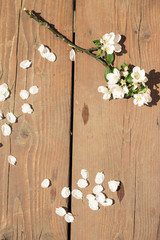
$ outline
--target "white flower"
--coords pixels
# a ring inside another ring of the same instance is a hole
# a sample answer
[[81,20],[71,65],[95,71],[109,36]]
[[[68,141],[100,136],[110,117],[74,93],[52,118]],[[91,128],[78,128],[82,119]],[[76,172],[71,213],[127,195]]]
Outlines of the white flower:
[[78,187],[82,188],[86,188],[88,185],[88,181],[84,179],[79,179],[77,183]]
[[121,45],[117,43],[121,40],[121,35],[117,34],[115,36],[115,33],[111,32],[111,33],[103,35],[102,39],[100,39],[100,41],[102,45],[102,50],[107,52],[107,54],[111,54],[115,51],[116,52],[120,52],[121,50]]
[[109,189],[113,192],[116,192],[120,184],[120,181],[119,181],[112,180],[108,182]]
[[74,189],[72,192],[72,196],[76,198],[77,199],[82,199],[83,194],[82,193],[79,189]]
[[12,165],[16,165],[16,161],[17,162],[15,157],[11,155],[9,155],[8,158],[8,162]]
[[71,61],[75,61],[75,50],[73,48],[70,52],[70,59]]
[[26,69],[30,67],[32,63],[30,60],[25,60],[21,62],[20,65],[21,68]]
[[104,190],[103,186],[101,185],[96,185],[93,189],[93,193],[97,195],[98,194]]
[[98,92],[100,92],[104,94],[103,97],[104,100],[110,99],[111,95],[111,94],[108,88],[103,86],[99,86],[98,88]]
[[74,217],[73,217],[72,213],[67,213],[64,218],[65,218],[65,221],[69,223],[73,222],[74,221]]
[[70,191],[68,187],[64,187],[61,192],[62,197],[64,198],[68,198],[70,195]]
[[93,200],[95,200],[96,197],[92,194],[87,194],[86,198],[90,201]]
[[142,82],[147,82],[148,80],[145,75],[145,73],[144,69],[140,70],[140,67],[136,66],[137,67],[134,67],[132,71],[131,76],[133,79],[132,81],[135,83]]
[[105,177],[103,172],[98,172],[96,175],[95,180],[96,184],[101,184],[104,180]]
[[2,132],[4,136],[9,136],[10,135],[12,131],[11,127],[7,124],[3,124],[1,127]]
[[98,202],[97,200],[89,200],[89,207],[93,210],[98,210],[99,209]]
[[3,114],[1,108],[0,110],[0,120],[4,119],[3,118]]
[[47,188],[51,185],[51,181],[48,179],[44,179],[41,184],[42,189],[43,188]]
[[105,202],[106,197],[104,193],[100,193],[96,195],[96,199],[101,205],[104,201]]
[[144,95],[145,94],[135,94],[133,95],[134,99],[133,102],[134,104],[139,106],[139,107],[145,104],[146,100],[146,99]]
[[116,98],[120,99],[124,98],[124,93],[125,95],[123,88],[117,84],[116,84],[111,88],[112,94],[114,99],[118,99]]
[[6,115],[6,117],[7,121],[11,123],[15,123],[17,119],[15,115],[11,112],[8,112]]
[[29,95],[29,92],[26,90],[21,90],[20,92],[20,96],[23,100],[28,99]]
[[33,110],[30,104],[26,103],[22,105],[22,112],[25,113],[31,114],[33,111]]
[[120,77],[120,73],[118,69],[114,68],[113,73],[108,73],[106,77],[107,77],[108,81],[108,85],[110,89],[110,86],[115,84],[119,81]]
[[109,33],[107,33],[102,36],[102,40],[101,38],[100,41],[103,45],[107,44],[106,45],[108,44],[113,45],[114,43],[115,34],[112,32],[108,34]]
[[85,179],[87,179],[89,176],[89,174],[87,170],[86,169],[82,169],[81,172],[81,176]]
[[31,86],[29,90],[30,94],[34,94],[33,95],[38,93],[39,90],[37,86],[32,86],[32,88]]
[[113,200],[108,198],[107,197],[103,203],[101,203],[103,207],[104,206],[111,206],[113,204]]
[[38,50],[43,58],[46,58],[47,54],[51,53],[50,52],[50,50],[42,44],[41,45],[38,49]]
[[145,99],[145,103],[147,106],[149,102],[150,103],[152,100],[151,95],[150,97],[150,93],[147,92],[143,94],[143,95]]
[[56,208],[56,214],[60,216],[65,216],[66,214],[66,210],[62,207],[58,207],[60,208]]
[[50,52],[50,54],[49,52],[46,56],[46,59],[51,62],[54,62],[56,59],[56,55],[55,54]]
[[8,86],[6,83],[4,83],[0,85],[0,102],[2,101],[6,101],[4,100],[8,98],[10,94]]

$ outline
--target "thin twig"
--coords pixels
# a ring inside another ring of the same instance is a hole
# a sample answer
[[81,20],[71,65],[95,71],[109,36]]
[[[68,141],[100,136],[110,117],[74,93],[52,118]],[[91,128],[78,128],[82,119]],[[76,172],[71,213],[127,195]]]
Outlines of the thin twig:
[[41,17],[39,13],[37,13],[33,10],[30,11],[24,8],[24,10],[27,14],[41,25],[45,26],[48,29],[52,32],[55,36],[60,38],[70,46],[80,52],[83,53],[83,52],[90,56],[94,58],[106,67],[108,66],[106,62],[101,58],[97,58],[95,53],[94,55],[92,52],[93,51],[94,51],[98,48],[94,48],[86,49],[82,48],[77,45],[76,45],[72,42],[59,32],[57,31],[59,30],[55,29],[54,25],[49,23],[44,19]]

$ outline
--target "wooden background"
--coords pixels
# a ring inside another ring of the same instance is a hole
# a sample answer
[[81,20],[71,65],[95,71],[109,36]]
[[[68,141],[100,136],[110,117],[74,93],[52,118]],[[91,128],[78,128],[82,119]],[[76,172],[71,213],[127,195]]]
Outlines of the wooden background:
[[[75,0],[0,0],[0,83],[7,83],[10,87],[14,84],[11,97],[0,106],[5,114],[9,109],[17,115],[21,115],[21,105],[25,102],[18,97],[20,90],[36,84],[39,88],[40,92],[26,101],[33,105],[34,111],[33,115],[25,115],[19,118],[18,123],[14,125],[11,137],[0,136],[0,141],[3,145],[0,150],[0,240],[122,240],[160,240],[160,196],[159,192],[160,172],[159,150],[160,146],[160,117],[159,113],[160,105],[159,99],[160,67],[160,59],[159,55],[160,47],[160,4],[158,0]],[[134,105],[132,99],[127,100],[103,101],[101,94],[97,92],[97,87],[105,84],[103,75],[105,68],[95,60],[84,54],[77,53],[74,67],[69,59],[70,47],[55,37],[46,29],[28,17],[23,11],[24,7],[40,12],[45,19],[54,24],[57,29],[72,40],[75,24],[75,43],[85,48],[91,47],[90,41],[101,38],[103,34],[113,31],[126,37],[124,42],[125,50],[122,56],[118,56],[115,64],[119,66],[124,62],[131,63],[145,69],[149,78],[149,85],[152,90],[153,103],[150,107],[144,106],[140,108]],[[89,209],[86,198],[82,201],[74,199],[64,200],[60,195],[62,187],[67,186],[75,188],[82,168],[86,168],[89,172],[90,186],[82,192],[87,193],[91,192],[94,185],[94,179],[97,172],[103,170],[105,174],[105,180],[104,185],[106,194],[115,200],[115,204],[111,207],[101,208],[96,212]],[[55,214],[55,207],[64,206],[69,208],[75,216],[75,221],[70,226],[60,217]],[[57,57],[57,61],[52,63],[42,58],[37,50],[41,43],[50,47]],[[107,183],[110,179],[116,179],[122,182],[121,189],[116,193],[111,193],[108,188]],[[27,70],[22,70],[19,66],[20,62],[25,59],[32,60],[32,67]],[[47,189],[42,189],[40,185],[44,178],[51,178],[52,185]],[[10,153],[17,157],[17,166],[12,166],[8,164],[7,158]]]

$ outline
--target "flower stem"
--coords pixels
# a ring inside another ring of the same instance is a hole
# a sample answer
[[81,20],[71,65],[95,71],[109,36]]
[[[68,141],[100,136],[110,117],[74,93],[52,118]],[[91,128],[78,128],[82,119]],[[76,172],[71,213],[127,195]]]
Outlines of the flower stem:
[[33,10],[30,11],[24,8],[24,10],[27,14],[41,25],[45,26],[48,29],[52,32],[55,36],[60,38],[70,46],[78,51],[82,53],[85,53],[90,56],[94,58],[99,62],[105,66],[106,67],[108,66],[106,62],[101,58],[97,58],[95,53],[94,55],[92,52],[92,51],[96,51],[97,49],[98,48],[94,48],[86,49],[82,48],[77,45],[76,45],[71,41],[68,39],[63,35],[55,28],[53,24],[48,23],[46,20],[41,17],[39,13],[37,13]]

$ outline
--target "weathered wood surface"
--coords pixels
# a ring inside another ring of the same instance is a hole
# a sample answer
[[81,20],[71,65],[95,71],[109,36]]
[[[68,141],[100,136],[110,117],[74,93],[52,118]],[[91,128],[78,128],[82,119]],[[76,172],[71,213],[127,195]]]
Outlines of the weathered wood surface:
[[[41,12],[44,18],[53,23],[56,23],[56,27],[72,40],[73,28],[73,11],[72,0],[62,1],[18,1],[1,1],[1,17],[0,21],[1,27],[0,57],[1,77],[1,82],[7,82],[10,87],[15,80],[15,84],[12,93],[12,97],[4,103],[2,107],[5,113],[8,111],[7,103],[9,102],[9,108],[17,115],[21,115],[21,105],[26,101],[20,100],[19,93],[21,89],[29,89],[30,86],[35,85],[39,86],[39,94],[30,97],[27,101],[33,106],[34,110],[33,114],[20,117],[17,124],[13,125],[13,131],[11,138],[7,137],[0,137],[2,142],[0,167],[1,171],[0,178],[1,182],[0,193],[0,239],[16,240],[23,239],[29,240],[42,239],[46,240],[57,239],[68,239],[68,224],[55,214],[55,207],[68,205],[67,200],[60,198],[60,192],[62,187],[68,184],[69,178],[70,148],[70,123],[71,101],[72,64],[68,57],[70,49],[61,41],[55,37],[46,29],[30,19],[24,12],[22,8],[34,9],[38,12]],[[40,44],[46,44],[57,56],[57,61],[52,63],[42,58],[37,50]],[[27,70],[21,69],[19,66],[20,62],[26,59],[32,60],[32,67]],[[10,151],[17,159],[17,166],[9,166],[7,159]],[[51,178],[52,186],[47,189],[41,189],[41,183],[44,178]]]
[[[100,38],[104,33],[113,31],[127,37],[124,43],[126,51],[117,59],[115,64],[121,65],[124,61],[144,68],[149,75],[150,86],[153,90],[153,105],[149,107],[145,106],[141,108],[133,105],[132,100],[103,101],[101,94],[97,92],[97,86],[105,84],[103,75],[105,68],[99,63],[85,54],[77,53],[76,58],[74,80],[74,93],[72,97],[72,64],[68,58],[70,48],[37,23],[30,19],[21,11],[24,7],[40,12],[45,19],[55,24],[56,28],[70,39],[72,39],[73,29],[73,0],[57,0],[39,1],[1,0],[0,5],[0,25],[1,29],[0,40],[0,83],[6,82],[11,86],[15,82],[11,97],[0,106],[6,112],[11,109],[17,115],[21,115],[21,106],[24,102],[19,97],[20,90],[37,84],[40,90],[38,94],[30,97],[27,101],[34,107],[34,114],[20,117],[18,123],[14,125],[11,137],[0,137],[0,142],[4,143],[0,150],[0,167],[1,171],[0,178],[0,239],[15,240],[33,240],[37,239],[50,240],[65,240],[69,239],[76,240],[160,240],[159,217],[160,209],[159,205],[160,199],[159,188],[160,174],[159,151],[160,147],[159,130],[159,90],[155,84],[160,84],[160,75],[159,71],[160,61],[159,55],[160,43],[159,39],[160,5],[158,0],[113,1],[109,0],[76,0],[75,31],[75,43],[85,48],[91,47],[90,41]],[[84,195],[91,192],[94,185],[94,179],[97,172],[103,170],[105,174],[105,180],[104,185],[107,196],[115,199],[115,204],[107,208],[101,208],[96,212],[89,209],[86,198],[82,202],[72,198],[71,206],[72,212],[75,216],[75,220],[69,229],[63,218],[58,217],[55,213],[55,207],[68,205],[67,201],[61,198],[60,193],[62,187],[69,185],[70,163],[72,158],[72,188],[77,188],[76,182],[80,177],[80,170],[85,167],[90,173],[89,181],[91,185],[83,191]],[[41,43],[48,45],[57,56],[57,61],[53,64],[41,58],[37,49]],[[122,182],[121,189],[116,193],[111,193],[108,188],[107,183],[110,179],[116,179]],[[71,101],[74,97],[73,136],[73,153],[70,157],[70,117],[72,116]],[[26,58],[32,60],[32,67],[25,71],[19,67],[19,63]],[[50,178],[52,182],[51,188],[43,189],[39,186],[44,178]],[[10,153],[17,157],[17,166],[9,166],[7,158]]]

